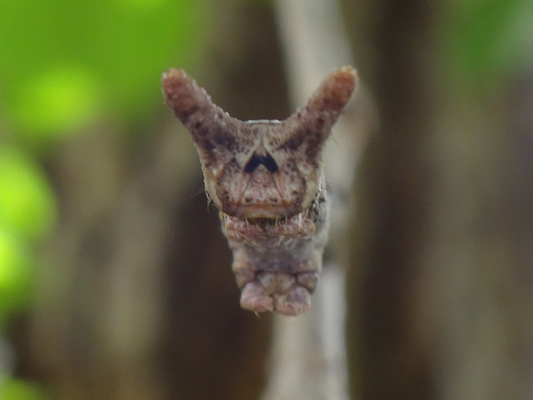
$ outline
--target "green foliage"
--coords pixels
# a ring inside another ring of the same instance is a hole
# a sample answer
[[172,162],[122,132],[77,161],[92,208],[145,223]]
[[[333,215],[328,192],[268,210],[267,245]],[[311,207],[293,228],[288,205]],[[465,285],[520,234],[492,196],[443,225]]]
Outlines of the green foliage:
[[43,390],[36,385],[26,382],[20,380],[10,379],[5,381],[0,384],[0,399],[5,400],[45,400],[50,398],[44,394]]
[[41,170],[29,157],[10,147],[0,148],[0,322],[4,321],[15,311],[19,310],[27,304],[33,272],[33,262],[29,244],[34,240],[42,239],[51,229],[57,214],[55,199],[49,184]]
[[21,239],[10,233],[0,229],[0,326],[15,312],[19,310],[26,305],[29,295],[29,287],[31,282],[32,264],[29,250],[27,246]]
[[450,19],[446,21],[446,30],[445,35],[450,56],[450,64],[448,68],[460,70],[458,76],[462,76],[476,84],[485,87],[489,87],[495,84],[502,74],[509,73],[517,70],[525,62],[531,63],[533,58],[529,55],[533,47],[530,39],[533,35],[533,3],[529,0],[458,0],[453,3]]
[[2,53],[0,60],[0,82],[2,86],[2,100],[16,132],[33,134],[38,133],[41,138],[61,136],[105,113],[128,119],[146,117],[161,101],[159,81],[162,71],[172,66],[190,64],[201,51],[202,2],[197,0],[96,0],[92,1],[50,0],[1,0],[0,5],[0,46]]
[[98,115],[104,102],[101,82],[88,70],[73,66],[64,65],[55,69],[43,71],[22,83],[14,100],[12,107],[13,116],[23,130],[34,135],[40,135],[39,139],[44,139],[53,131],[57,136],[72,133],[77,128],[87,123]]
[[27,239],[40,239],[46,234],[53,224],[57,212],[53,193],[46,178],[38,166],[27,156],[12,148],[6,147],[0,149],[0,227]]

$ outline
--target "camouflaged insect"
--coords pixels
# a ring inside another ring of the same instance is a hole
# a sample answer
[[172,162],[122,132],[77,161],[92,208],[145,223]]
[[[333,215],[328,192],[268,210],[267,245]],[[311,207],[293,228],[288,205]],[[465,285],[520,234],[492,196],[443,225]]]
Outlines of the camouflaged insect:
[[322,150],[333,126],[357,85],[356,71],[350,67],[343,67],[330,74],[313,94],[305,106],[283,121],[272,120],[240,121],[230,116],[214,104],[206,92],[181,70],[171,69],[163,74],[162,83],[166,102],[189,131],[198,149],[202,167],[207,195],[219,210],[223,231],[233,252],[233,269],[241,294],[241,307],[257,312],[273,311],[283,315],[296,315],[310,309],[310,295],[315,289],[322,264],[323,251],[327,241],[328,213],[322,157]]

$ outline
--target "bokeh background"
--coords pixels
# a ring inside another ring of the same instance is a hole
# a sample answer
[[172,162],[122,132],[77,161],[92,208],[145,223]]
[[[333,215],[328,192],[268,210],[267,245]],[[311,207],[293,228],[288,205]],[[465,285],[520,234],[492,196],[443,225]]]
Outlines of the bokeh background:
[[[276,319],[247,312],[238,307],[239,293],[230,270],[231,255],[219,230],[217,211],[207,206],[196,151],[186,131],[164,105],[160,89],[161,72],[171,67],[185,68],[230,115],[243,119],[284,119],[295,109],[291,99],[294,83],[287,69],[287,35],[298,35],[299,29],[279,29],[284,5],[297,0],[47,0],[1,0],[0,5],[0,400],[45,400],[257,399],[269,384]],[[362,81],[361,118],[372,120],[358,137],[360,150],[344,168],[356,168],[347,230],[336,241],[327,259],[337,259],[346,275],[346,384],[339,397],[317,392],[316,399],[531,399],[533,392],[533,4],[530,0],[341,0],[338,26],[344,31]],[[275,399],[305,399],[294,386]],[[332,0],[308,1],[337,4]]]

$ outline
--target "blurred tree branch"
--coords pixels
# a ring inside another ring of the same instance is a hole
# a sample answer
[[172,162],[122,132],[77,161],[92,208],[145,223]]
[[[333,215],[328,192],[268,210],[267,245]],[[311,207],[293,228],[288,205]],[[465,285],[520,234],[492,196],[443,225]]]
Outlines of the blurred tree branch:
[[[344,338],[344,272],[342,266],[346,230],[350,220],[350,192],[357,161],[363,143],[374,121],[374,111],[365,90],[357,92],[333,130],[333,137],[326,147],[324,156],[329,199],[332,209],[329,251],[317,291],[313,296],[311,310],[295,319],[274,317],[274,340],[271,358],[271,377],[262,399],[347,399],[347,395]],[[338,1],[310,0],[287,1],[279,0],[276,4],[277,18],[282,40],[294,107],[305,103],[307,97],[327,74],[340,66],[353,64],[349,46],[344,33]]]

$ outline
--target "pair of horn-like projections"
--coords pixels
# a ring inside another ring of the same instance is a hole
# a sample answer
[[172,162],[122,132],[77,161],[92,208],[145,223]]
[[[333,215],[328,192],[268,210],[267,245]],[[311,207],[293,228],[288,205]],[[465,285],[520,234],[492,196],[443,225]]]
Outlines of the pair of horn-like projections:
[[[163,89],[167,103],[189,131],[199,151],[204,174],[207,193],[215,205],[222,211],[233,216],[275,218],[294,215],[310,207],[321,179],[322,149],[341,111],[349,100],[357,82],[355,71],[352,67],[343,67],[328,76],[311,97],[305,106],[283,121],[241,121],[230,116],[212,102],[206,92],[181,70],[171,69],[163,74]],[[248,175],[256,172],[262,164],[273,179],[258,172],[256,180]],[[275,190],[269,190],[268,186],[272,186]]]

